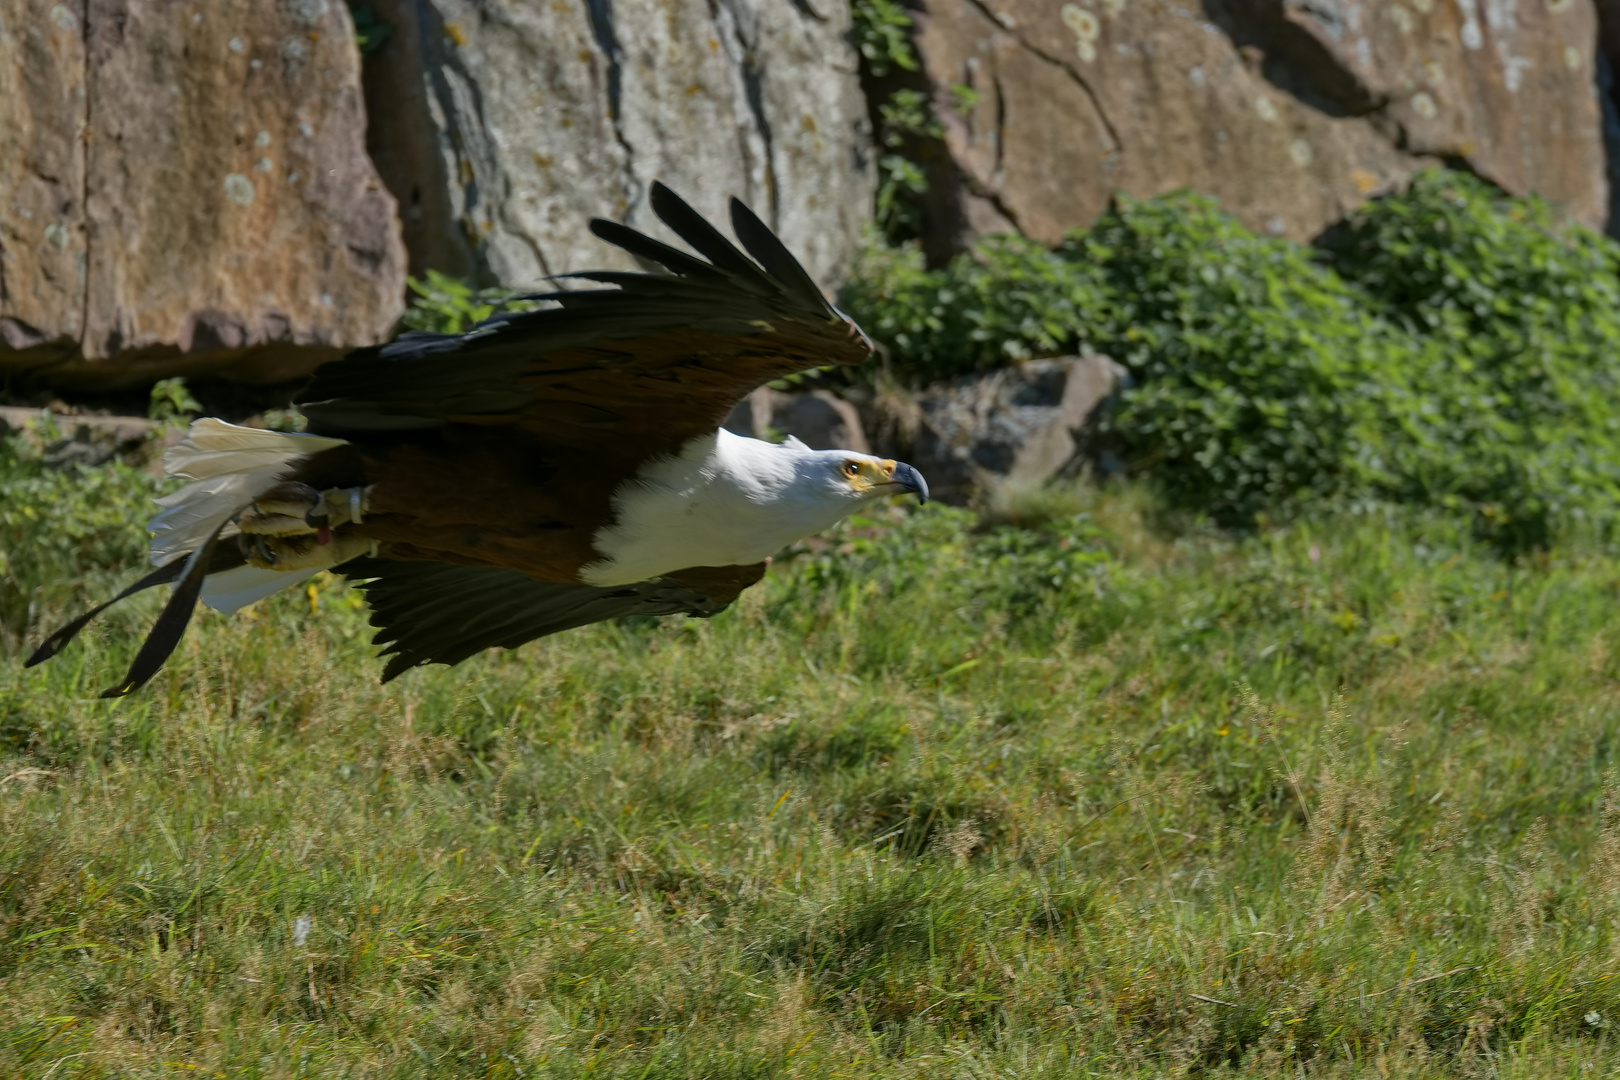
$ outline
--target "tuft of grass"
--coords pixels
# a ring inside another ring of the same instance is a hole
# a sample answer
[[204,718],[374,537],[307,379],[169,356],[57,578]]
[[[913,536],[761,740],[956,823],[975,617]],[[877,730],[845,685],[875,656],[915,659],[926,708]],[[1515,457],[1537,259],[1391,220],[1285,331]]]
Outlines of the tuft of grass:
[[[1620,622],[1615,558],[1575,547],[1505,563],[1454,519],[1380,508],[1233,537],[1158,530],[1151,500],[1129,489],[1036,508],[1020,530],[935,507],[873,515],[779,561],[765,583],[715,620],[603,624],[379,686],[358,594],[330,577],[226,619],[203,612],[177,657],[141,696],[111,704],[92,695],[123,669],[158,601],[138,598],[51,665],[25,670],[9,644],[0,667],[0,1073],[51,1078],[140,1075],[659,1076],[1588,1076],[1620,1067],[1613,1025],[1620,1016]],[[69,500],[57,481],[0,457],[10,571],[34,600],[21,641],[95,597],[135,564],[104,522],[78,550],[54,546],[55,515],[19,525],[24,496]],[[133,518],[143,509],[109,479],[95,513]]]

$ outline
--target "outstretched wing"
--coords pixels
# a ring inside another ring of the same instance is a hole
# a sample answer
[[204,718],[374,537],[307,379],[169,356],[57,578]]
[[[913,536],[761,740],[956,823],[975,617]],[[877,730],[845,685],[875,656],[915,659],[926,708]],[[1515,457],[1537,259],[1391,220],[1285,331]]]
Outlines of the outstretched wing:
[[632,615],[686,614],[704,618],[725,609],[740,591],[760,578],[764,564],[706,570],[682,580],[667,578],[616,588],[536,581],[515,570],[361,557],[342,565],[341,572],[359,581],[373,612],[371,624],[379,628],[373,643],[385,646],[383,655],[389,657],[383,676],[384,683],[414,667],[432,663],[453,665],[489,647],[511,648],[546,635],[600,621]]
[[697,258],[619,224],[598,219],[591,226],[599,237],[666,269],[668,273],[592,272],[569,276],[609,286],[535,296],[551,305],[543,310],[495,317],[466,335],[409,334],[387,345],[360,350],[318,370],[300,403],[313,431],[336,435],[429,429],[453,422],[520,427],[548,446],[586,450],[611,444],[615,457],[643,460],[673,452],[694,436],[712,433],[739,399],[764,382],[812,367],[862,363],[871,347],[856,326],[830,305],[798,262],[755,215],[735,199],[730,203],[733,228],[752,260],[668,189],[655,182],[650,202],[661,219],[707,260]]

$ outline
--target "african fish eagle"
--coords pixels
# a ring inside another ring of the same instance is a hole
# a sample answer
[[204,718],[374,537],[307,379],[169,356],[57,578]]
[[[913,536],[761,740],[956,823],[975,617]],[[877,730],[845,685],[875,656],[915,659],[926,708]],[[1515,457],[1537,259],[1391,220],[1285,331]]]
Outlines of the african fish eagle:
[[731,200],[731,221],[745,254],[670,190],[655,182],[649,202],[659,217],[707,262],[612,221],[592,220],[593,233],[665,273],[597,272],[568,275],[601,286],[540,294],[540,310],[496,316],[463,335],[411,333],[320,367],[298,399],[309,432],[284,434],[200,418],[164,458],[167,473],[191,482],[166,498],[150,524],[154,572],[48,637],[27,661],[32,666],[57,654],[100,610],[141,589],[173,582],[173,593],[123,680],[101,696],[120,697],[145,685],[177,646],[198,599],[227,614],[326,568],[354,579],[365,592],[386,662],[383,681],[427,663],[455,664],[489,647],[510,647],[566,629],[630,614],[712,616],[762,577],[769,555],[887,494],[928,494],[924,478],[908,464],[844,450],[813,450],[794,438],[778,444],[738,436],[717,426],[743,395],[767,382],[811,367],[861,364],[872,348],[857,326],[835,309],[779,239],[741,201]]

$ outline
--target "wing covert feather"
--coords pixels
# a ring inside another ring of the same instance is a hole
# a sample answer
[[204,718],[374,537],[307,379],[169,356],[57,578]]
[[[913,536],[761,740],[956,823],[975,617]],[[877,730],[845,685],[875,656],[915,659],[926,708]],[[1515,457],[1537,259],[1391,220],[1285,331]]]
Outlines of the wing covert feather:
[[541,294],[542,310],[497,316],[464,335],[408,334],[386,345],[359,350],[319,369],[299,402],[314,432],[337,435],[430,429],[449,423],[513,424],[548,442],[554,432],[564,445],[587,450],[594,442],[617,441],[617,457],[631,451],[642,459],[676,451],[691,437],[711,433],[741,398],[759,385],[812,367],[862,364],[871,350],[860,331],[830,305],[788,250],[745,206],[733,204],[733,223],[752,260],[668,189],[655,183],[651,201],[661,218],[710,261],[703,261],[613,222],[593,222],[597,235],[663,267],[670,273],[593,272],[582,277],[607,286]]
[[634,615],[686,614],[706,618],[726,608],[740,591],[763,574],[764,565],[705,569],[624,587],[602,588],[570,583],[540,582],[512,569],[360,557],[343,565],[340,572],[358,581],[372,610],[371,625],[379,629],[373,640],[388,658],[383,677],[384,683],[412,668],[431,663],[456,664],[489,647],[512,648],[542,636],[600,621]]

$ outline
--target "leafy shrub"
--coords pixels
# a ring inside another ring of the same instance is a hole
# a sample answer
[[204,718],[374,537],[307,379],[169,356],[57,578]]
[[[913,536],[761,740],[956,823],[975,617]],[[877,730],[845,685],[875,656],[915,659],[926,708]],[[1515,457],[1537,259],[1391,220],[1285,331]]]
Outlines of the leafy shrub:
[[155,422],[183,426],[194,416],[204,409],[187,387],[184,378],[175,377],[157,381],[150,390],[148,417]]
[[1366,297],[1368,305],[1425,342],[1424,362],[1413,370],[1412,394],[1392,419],[1405,438],[1389,440],[1397,497],[1473,507],[1489,530],[1514,546],[1545,542],[1556,523],[1610,529],[1620,491],[1620,416],[1615,407],[1620,371],[1620,246],[1581,227],[1561,228],[1544,202],[1506,198],[1466,174],[1431,173],[1420,176],[1406,195],[1369,204],[1324,244],[1334,268]]
[[1016,238],[990,238],[940,270],[927,271],[915,250],[876,248],[866,253],[843,297],[846,308],[890,351],[894,370],[919,378],[943,378],[1020,359],[1096,347],[1128,365],[1134,379],[1102,426],[1135,471],[1151,473],[1175,502],[1237,526],[1320,503],[1386,499],[1464,510],[1482,533],[1509,551],[1545,543],[1560,528],[1612,532],[1620,488],[1620,414],[1614,406],[1620,338],[1620,247],[1586,230],[1559,226],[1544,203],[1504,198],[1471,176],[1434,171],[1419,177],[1407,193],[1365,206],[1319,250],[1252,234],[1206,199],[1183,193],[1145,202],[1121,198],[1106,217],[1052,251]]
[[922,252],[914,247],[868,246],[843,293],[841,303],[874,339],[887,347],[901,370],[926,378],[952,376],[1034,356],[1053,355],[1071,349],[1082,336],[1086,320],[1109,304],[1100,279],[1085,265],[1019,236],[985,238],[970,257],[963,256],[935,272],[925,269]]
[[1125,364],[1138,380],[1105,423],[1105,433],[1123,445],[1138,469],[1151,468],[1175,502],[1204,509],[1226,524],[1252,521],[1257,514],[1372,486],[1381,478],[1378,442],[1384,399],[1402,379],[1412,342],[1377,319],[1358,295],[1295,243],[1251,234],[1205,198],[1183,195],[1152,202],[1125,201],[1089,233],[1066,244],[1062,254],[1081,266],[1097,266],[1106,274],[1107,305],[1093,308],[1101,316],[1090,335],[1096,344]]
[[143,524],[153,511],[150,498],[158,494],[160,482],[147,472],[116,461],[100,467],[51,468],[22,438],[0,439],[0,643],[16,642],[27,630],[30,617],[47,591],[59,594],[57,600],[93,582],[85,592],[104,591],[111,582],[108,573],[138,566],[145,560],[146,538]]
[[411,277],[408,281],[409,290],[415,294],[400,323],[400,329],[441,333],[465,333],[484,320],[503,310],[518,311],[532,310],[536,306],[532,301],[516,298],[513,290],[502,287],[474,288],[471,284],[430,269],[424,280]]

